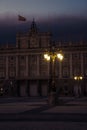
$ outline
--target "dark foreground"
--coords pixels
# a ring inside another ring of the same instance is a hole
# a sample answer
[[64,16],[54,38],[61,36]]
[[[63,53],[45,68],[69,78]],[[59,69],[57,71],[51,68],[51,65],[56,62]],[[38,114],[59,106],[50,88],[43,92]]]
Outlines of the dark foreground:
[[0,130],[71,130],[87,130],[87,99],[86,97],[80,98],[64,98],[65,97],[61,98],[60,99],[61,102],[56,106],[49,106],[47,103],[47,99],[45,98],[6,98],[0,98]]

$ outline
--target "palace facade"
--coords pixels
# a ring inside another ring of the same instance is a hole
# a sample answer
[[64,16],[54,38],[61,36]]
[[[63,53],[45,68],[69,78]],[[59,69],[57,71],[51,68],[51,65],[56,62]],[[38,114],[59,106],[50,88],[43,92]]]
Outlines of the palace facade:
[[[30,28],[28,32],[24,33],[17,33],[16,38],[16,44],[11,44],[1,45],[0,48],[0,95],[7,96],[47,96],[48,92],[48,86],[50,74],[49,72],[50,68],[49,62],[46,61],[43,56],[46,50],[49,50],[50,44],[53,44],[52,35],[50,32],[40,32],[37,27],[35,21],[33,21]],[[71,43],[73,42],[59,42],[55,41],[55,48],[63,51],[64,57],[63,61],[61,63],[57,58],[55,61],[55,76],[56,90],[58,95],[65,96],[71,96],[78,95],[79,92],[81,96],[86,96],[87,94],[87,43],[85,42]],[[79,76],[83,78],[79,79],[81,78],[78,79],[74,76]]]

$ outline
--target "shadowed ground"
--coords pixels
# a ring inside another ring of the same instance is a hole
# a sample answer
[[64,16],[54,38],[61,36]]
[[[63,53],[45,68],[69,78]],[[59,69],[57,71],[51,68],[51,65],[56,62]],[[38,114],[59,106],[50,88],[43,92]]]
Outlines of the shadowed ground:
[[[2,130],[7,129],[5,130],[15,129],[15,130],[19,129],[24,130],[28,129],[35,130],[56,130],[58,129],[63,130],[69,129],[74,130],[86,130],[87,128],[87,99],[86,97],[80,98],[66,97],[68,98],[60,97],[59,101],[60,101],[58,105],[54,106],[49,106],[47,103],[47,99],[45,98],[4,98],[0,99],[0,129]],[[8,126],[7,128],[5,127]]]

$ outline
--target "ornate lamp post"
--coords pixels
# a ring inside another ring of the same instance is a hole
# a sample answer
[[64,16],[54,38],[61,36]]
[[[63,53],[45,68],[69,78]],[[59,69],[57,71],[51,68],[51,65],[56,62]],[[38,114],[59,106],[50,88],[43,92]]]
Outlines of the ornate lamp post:
[[77,81],[77,85],[75,91],[76,96],[78,96],[78,98],[81,94],[81,86],[80,81],[84,78],[81,76],[75,76],[74,79],[75,80]]
[[55,47],[56,46],[52,46],[49,51],[48,51],[44,54],[44,58],[48,61],[50,61],[50,75],[49,86],[48,90],[49,88],[48,99],[48,103],[51,105],[55,105],[57,102],[56,90],[55,81],[55,59],[58,58],[61,62],[63,60],[63,56],[62,52],[58,50],[58,52]]

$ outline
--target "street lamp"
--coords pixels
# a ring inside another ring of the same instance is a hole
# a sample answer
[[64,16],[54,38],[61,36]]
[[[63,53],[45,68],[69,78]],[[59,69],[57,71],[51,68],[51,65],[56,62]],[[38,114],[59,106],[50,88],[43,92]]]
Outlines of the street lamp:
[[78,81],[77,82],[77,86],[75,88],[75,93],[77,97],[78,95],[78,98],[81,94],[81,86],[80,81],[84,78],[81,76],[74,76],[74,80]]
[[50,61],[50,75],[49,86],[48,90],[49,88],[48,102],[50,105],[55,105],[57,102],[56,90],[55,81],[55,59],[58,58],[61,62],[63,60],[63,56],[62,51],[56,50],[57,49],[53,46],[52,45],[49,51],[46,51],[45,55],[44,53],[44,58],[48,61]]
[[74,79],[79,81],[80,80],[84,79],[83,78],[82,76],[75,76]]

